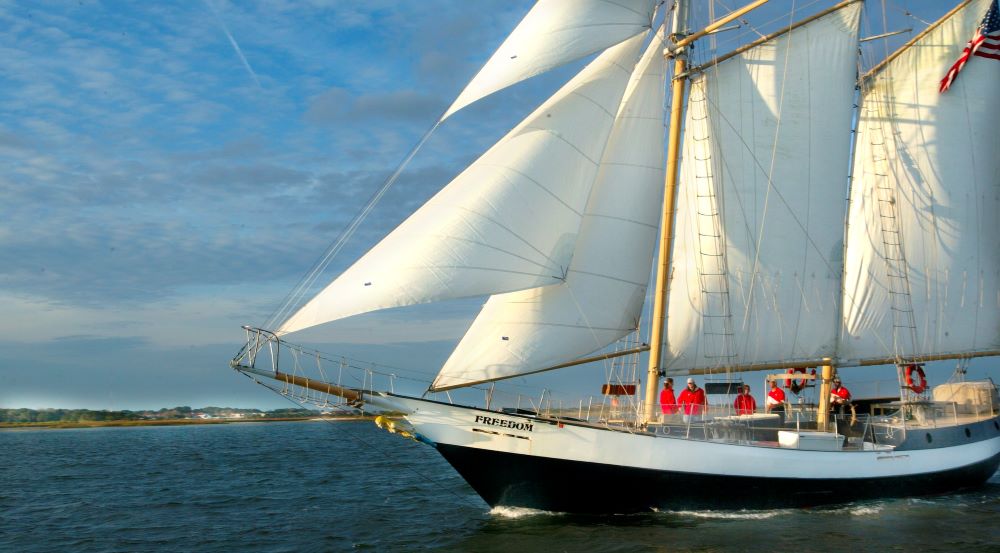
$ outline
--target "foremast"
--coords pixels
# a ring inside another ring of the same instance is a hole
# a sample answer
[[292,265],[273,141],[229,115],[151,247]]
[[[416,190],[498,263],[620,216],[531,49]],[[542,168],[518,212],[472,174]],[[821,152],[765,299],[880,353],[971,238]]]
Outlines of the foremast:
[[691,43],[768,2],[768,0],[757,0],[723,17],[697,33],[688,35],[689,0],[676,0],[674,6],[674,16],[669,40],[673,42],[666,50],[665,55],[674,59],[670,120],[668,134],[664,200],[661,216],[661,234],[659,239],[658,260],[651,325],[650,350],[643,419],[647,423],[654,420],[658,386],[662,362],[671,265],[671,254],[674,236],[679,159],[684,108],[684,100],[688,79],[688,61],[687,48]]

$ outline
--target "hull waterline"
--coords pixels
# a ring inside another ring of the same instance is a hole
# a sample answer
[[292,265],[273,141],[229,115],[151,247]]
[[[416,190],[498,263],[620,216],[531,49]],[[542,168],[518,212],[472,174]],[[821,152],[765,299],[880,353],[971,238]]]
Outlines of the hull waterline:
[[419,439],[433,446],[490,506],[518,507],[565,513],[609,514],[691,509],[759,509],[826,505],[866,499],[904,497],[955,492],[983,485],[1000,467],[1000,422],[995,418],[955,427],[909,431],[909,437],[896,446],[870,446],[859,450],[823,451],[783,448],[773,444],[728,443],[625,431],[581,423],[488,411],[389,394],[394,405],[403,408]]
[[438,443],[437,450],[490,506],[514,506],[548,511],[587,514],[614,514],[644,512],[652,510],[717,509],[759,509],[818,506],[867,499],[905,497],[947,493],[979,487],[995,473],[1000,463],[1000,455],[973,464],[935,473],[880,478],[830,479],[768,478],[662,471],[514,454]]

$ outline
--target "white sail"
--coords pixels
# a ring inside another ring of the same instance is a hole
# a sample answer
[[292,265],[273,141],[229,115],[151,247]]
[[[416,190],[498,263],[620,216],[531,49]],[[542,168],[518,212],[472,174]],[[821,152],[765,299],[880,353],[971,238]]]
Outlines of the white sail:
[[466,106],[501,89],[571,61],[602,50],[637,34],[650,26],[655,0],[539,0],[463,91],[443,116],[442,120]]
[[948,93],[938,93],[938,82],[959,55],[989,7],[990,0],[974,0],[887,64],[872,80],[862,100],[848,223],[843,313],[844,329],[839,355],[843,361],[1000,349],[1000,154],[1000,114],[991,95],[1000,85],[1000,72],[995,61],[972,57]]
[[667,365],[672,371],[824,357],[834,354],[837,334],[846,187],[860,4],[852,4],[720,63],[693,79],[686,122],[668,310]]
[[663,185],[664,62],[661,39],[652,41],[634,72],[611,133],[580,228],[576,249],[564,282],[551,286],[492,296],[436,379],[431,389],[439,390],[538,371],[599,349],[636,329],[641,314],[656,237]]
[[583,213],[620,101],[646,35],[642,33],[605,52],[308,303],[280,326],[279,335],[352,315],[392,307],[533,288],[562,281],[569,266]]

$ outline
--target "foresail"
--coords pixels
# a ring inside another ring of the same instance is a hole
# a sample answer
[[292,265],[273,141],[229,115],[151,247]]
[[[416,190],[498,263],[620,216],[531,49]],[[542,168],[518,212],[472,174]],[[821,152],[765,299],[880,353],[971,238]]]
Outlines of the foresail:
[[551,286],[492,296],[436,379],[431,389],[440,390],[534,372],[578,357],[601,348],[634,330],[638,325],[650,270],[663,187],[663,126],[664,62],[661,39],[651,42],[633,75],[602,158],[600,169],[581,224],[575,252],[564,282]]
[[682,156],[672,271],[669,293],[666,367],[673,372],[832,356],[836,346],[847,178],[860,6],[857,2],[754,47],[711,68],[692,79]]
[[971,60],[948,92],[938,93],[938,82],[957,58],[989,7],[990,0],[974,0],[898,55],[868,81],[861,103],[847,237],[842,337],[839,357],[844,361],[1000,350],[1000,139],[997,134],[1000,118],[992,93],[1000,84],[1000,69],[995,61],[980,58]]
[[637,34],[650,27],[655,0],[539,0],[463,91],[444,115],[443,119],[466,106],[501,89],[571,61],[607,48]]
[[280,335],[348,316],[386,308],[526,289],[562,282],[570,263],[583,213],[614,118],[645,37],[645,31],[603,53],[571,81],[277,329]]

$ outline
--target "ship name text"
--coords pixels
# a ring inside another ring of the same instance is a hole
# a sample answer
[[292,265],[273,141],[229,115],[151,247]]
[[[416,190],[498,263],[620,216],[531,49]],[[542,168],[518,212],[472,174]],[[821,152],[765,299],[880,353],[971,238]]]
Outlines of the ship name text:
[[503,419],[480,415],[475,416],[475,423],[479,423],[504,428],[508,428],[514,430],[519,430],[531,432],[533,431],[533,424],[525,422]]

